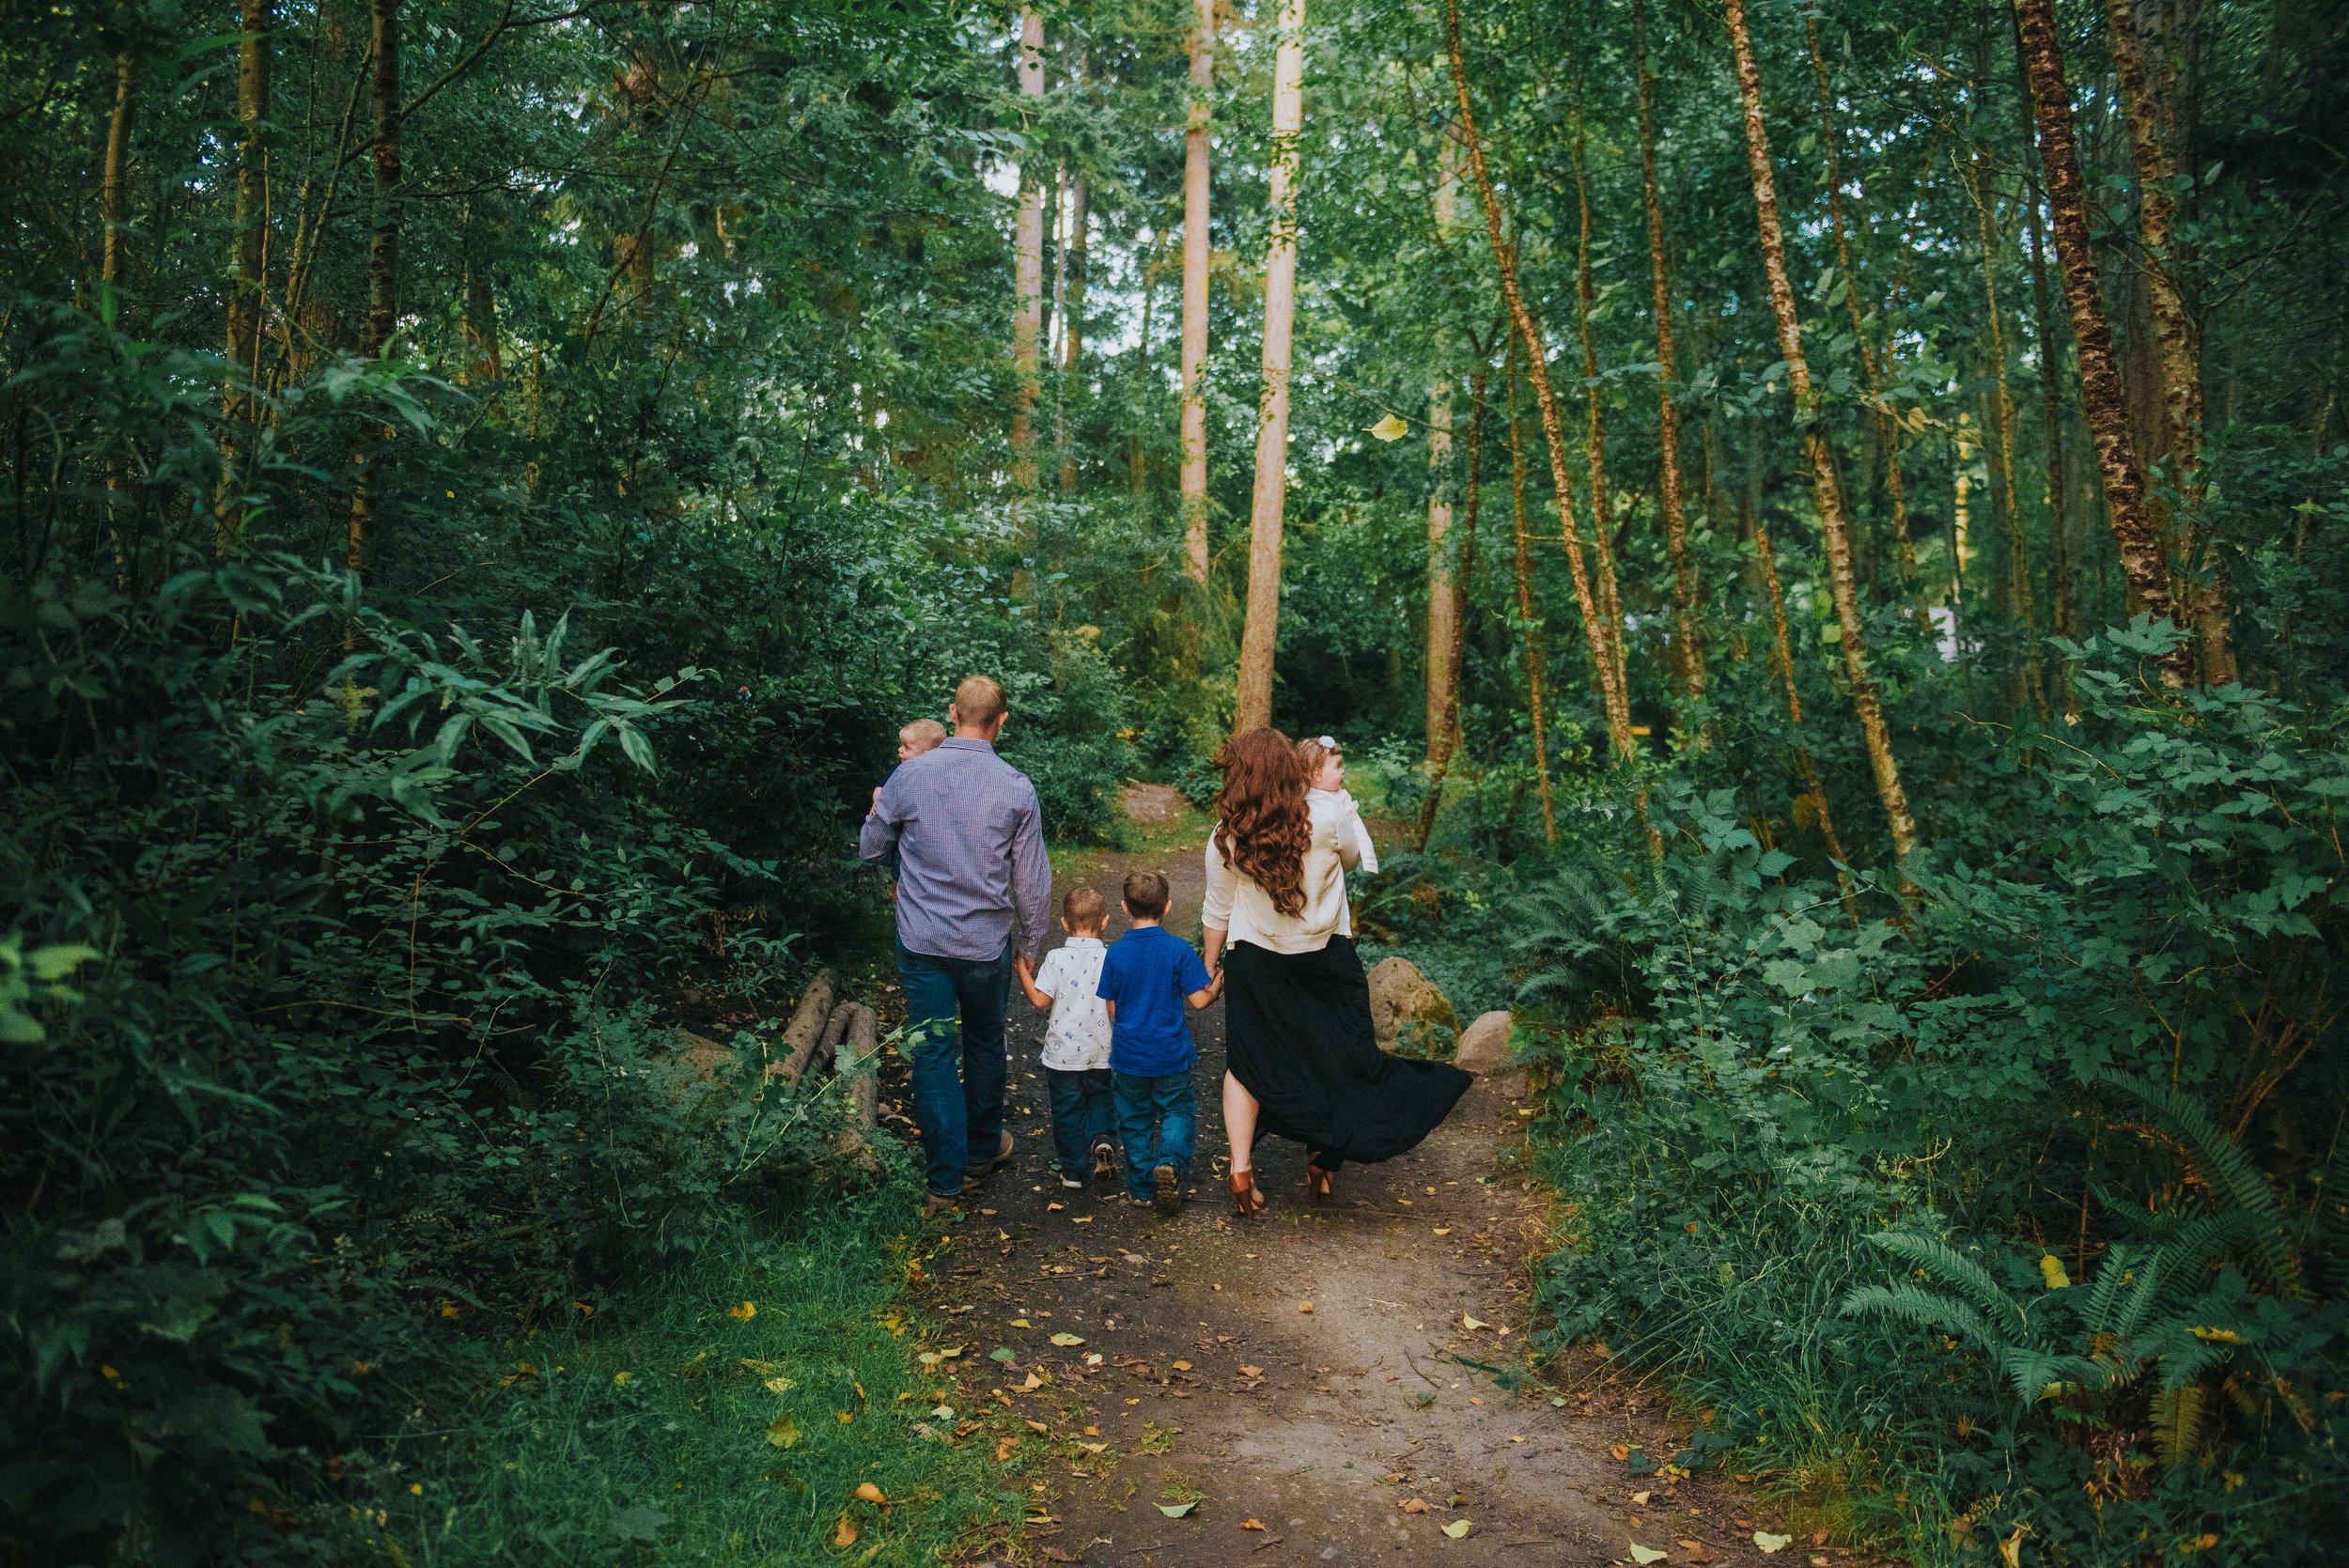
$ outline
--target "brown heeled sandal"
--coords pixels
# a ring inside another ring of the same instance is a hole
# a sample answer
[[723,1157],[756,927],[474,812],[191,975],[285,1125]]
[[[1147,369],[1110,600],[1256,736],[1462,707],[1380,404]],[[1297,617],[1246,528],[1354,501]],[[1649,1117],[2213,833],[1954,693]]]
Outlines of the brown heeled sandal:
[[1319,1167],[1309,1159],[1305,1172],[1305,1181],[1309,1199],[1316,1203],[1326,1203],[1331,1200],[1331,1172]]
[[1243,1219],[1252,1218],[1264,1209],[1268,1201],[1263,1193],[1255,1187],[1252,1171],[1231,1172],[1227,1179],[1236,1215]]

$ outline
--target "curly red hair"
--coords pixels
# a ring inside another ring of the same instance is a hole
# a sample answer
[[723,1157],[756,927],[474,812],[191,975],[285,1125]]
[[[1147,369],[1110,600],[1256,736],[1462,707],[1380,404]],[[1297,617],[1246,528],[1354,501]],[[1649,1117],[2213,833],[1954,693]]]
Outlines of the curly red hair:
[[1302,863],[1311,837],[1304,772],[1292,742],[1277,729],[1262,726],[1229,738],[1212,760],[1224,776],[1215,807],[1220,819],[1214,833],[1215,847],[1224,862],[1265,892],[1279,913],[1295,916],[1303,910]]

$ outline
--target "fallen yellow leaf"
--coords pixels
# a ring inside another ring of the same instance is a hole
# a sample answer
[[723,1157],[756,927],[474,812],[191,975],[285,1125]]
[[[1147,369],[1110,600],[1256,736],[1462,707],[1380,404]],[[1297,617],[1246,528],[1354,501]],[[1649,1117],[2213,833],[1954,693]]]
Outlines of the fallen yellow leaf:
[[738,1305],[726,1309],[726,1315],[737,1320],[747,1320],[756,1316],[757,1309],[753,1301],[746,1299]]
[[1264,1370],[1261,1366],[1248,1365],[1243,1365],[1238,1368],[1239,1375],[1250,1378],[1261,1378],[1264,1374]]
[[1487,1323],[1465,1312],[1462,1317],[1462,1327],[1469,1331],[1473,1331],[1490,1327]]
[[1238,1528],[1244,1530],[1263,1531],[1266,1528],[1260,1520],[1252,1517],[1242,1521]]
[[1050,1343],[1056,1346],[1072,1347],[1083,1344],[1085,1341],[1082,1337],[1064,1330],[1053,1333],[1050,1337]]
[[1401,1511],[1410,1514],[1423,1514],[1428,1512],[1430,1506],[1423,1498],[1413,1498],[1403,1500],[1399,1505]]
[[1020,1317],[1009,1320],[1009,1326],[1019,1328],[1029,1328],[1033,1327],[1028,1318]]
[[1751,1538],[1757,1549],[1764,1554],[1774,1554],[1789,1545],[1793,1538],[1787,1534],[1777,1534],[1756,1529]]
[[1462,1517],[1441,1526],[1442,1533],[1453,1539],[1463,1539],[1469,1535],[1472,1528],[1471,1521],[1466,1517]]
[[2069,1288],[2071,1281],[2061,1259],[2050,1252],[2040,1257],[2038,1265],[2046,1288],[2051,1291]]
[[1653,1492],[1649,1490],[1641,1490],[1630,1495],[1630,1500],[1634,1505],[1644,1506],[1649,1502]]
[[1187,1372],[1194,1369],[1190,1360],[1178,1359],[1172,1362],[1173,1369],[1181,1372]]
[[771,1422],[767,1431],[768,1441],[774,1446],[786,1449],[796,1446],[801,1439],[802,1434],[795,1420],[787,1415]]
[[859,1499],[877,1504],[885,1504],[887,1499],[877,1484],[868,1481],[859,1484],[852,1495]]
[[1297,1310],[1300,1313],[1310,1314],[1315,1311],[1315,1304],[1309,1300],[1299,1302]]
[[1668,1555],[1665,1551],[1647,1547],[1634,1541],[1629,1544],[1629,1555],[1634,1563],[1644,1565],[1651,1564],[1663,1560]]
[[845,1511],[838,1519],[832,1543],[836,1549],[845,1549],[854,1545],[858,1538],[858,1530],[854,1522]]

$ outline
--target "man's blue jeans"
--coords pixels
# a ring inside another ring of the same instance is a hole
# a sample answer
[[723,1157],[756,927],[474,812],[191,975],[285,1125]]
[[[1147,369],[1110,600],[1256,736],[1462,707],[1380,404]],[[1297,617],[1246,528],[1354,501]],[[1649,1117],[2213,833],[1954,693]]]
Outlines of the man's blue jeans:
[[1010,947],[993,960],[964,960],[913,953],[899,942],[895,955],[908,1006],[908,1043],[914,1115],[921,1134],[928,1191],[937,1196],[958,1196],[971,1165],[993,1160],[1003,1130],[1006,1076],[1005,1017],[1013,969]]
[[1128,1172],[1129,1193],[1140,1201],[1154,1197],[1153,1170],[1159,1165],[1173,1165],[1178,1181],[1187,1177],[1194,1148],[1196,1107],[1190,1071],[1147,1077],[1113,1072],[1112,1084]]
[[1112,1135],[1116,1117],[1110,1069],[1066,1070],[1045,1067],[1044,1074],[1050,1094],[1057,1165],[1062,1175],[1081,1180],[1089,1170],[1089,1154],[1094,1141]]

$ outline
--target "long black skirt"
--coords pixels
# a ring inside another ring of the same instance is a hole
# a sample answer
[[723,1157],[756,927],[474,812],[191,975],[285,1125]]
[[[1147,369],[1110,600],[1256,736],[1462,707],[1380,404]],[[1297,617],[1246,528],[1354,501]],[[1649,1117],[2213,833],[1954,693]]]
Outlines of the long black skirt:
[[1227,1068],[1260,1104],[1259,1131],[1301,1141],[1326,1170],[1347,1160],[1377,1163],[1410,1150],[1442,1121],[1472,1082],[1471,1075],[1448,1063],[1404,1059],[1378,1049],[1365,976],[1352,939],[1334,936],[1320,951],[1283,955],[1248,943],[1234,944],[1225,953]]

